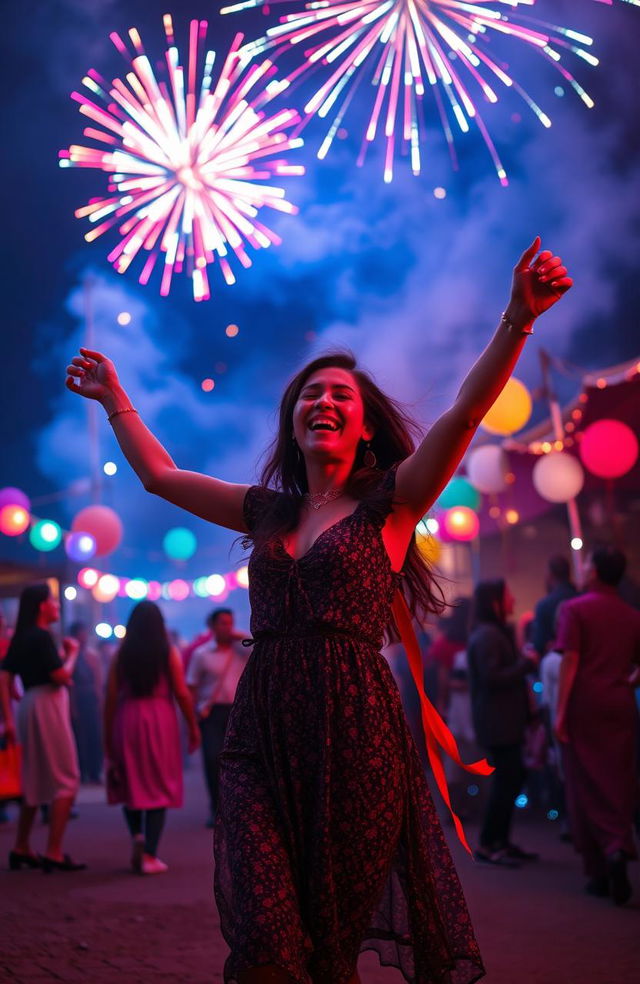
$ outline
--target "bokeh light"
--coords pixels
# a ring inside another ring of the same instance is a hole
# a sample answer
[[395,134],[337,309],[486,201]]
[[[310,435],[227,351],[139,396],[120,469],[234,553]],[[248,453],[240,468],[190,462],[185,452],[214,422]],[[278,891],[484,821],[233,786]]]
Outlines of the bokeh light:
[[224,577],[219,574],[213,574],[206,578],[206,584],[208,595],[212,597],[218,597],[225,593],[226,589],[226,582]]
[[29,527],[30,519],[30,513],[21,505],[7,505],[0,509],[0,531],[7,536],[17,536],[23,533]]
[[49,520],[38,520],[31,528],[29,535],[29,539],[33,547],[39,551],[46,552],[53,550],[59,545],[62,539],[62,531],[60,526],[56,522]]
[[92,589],[97,583],[100,575],[94,568],[84,568],[78,572],[77,579],[79,585],[86,589]]
[[96,543],[95,539],[91,534],[80,531],[67,534],[65,541],[65,550],[69,558],[77,563],[85,562],[96,554]]
[[120,582],[119,578],[111,574],[102,574],[99,578],[96,584],[92,589],[92,593],[95,600],[101,603],[107,603],[113,600],[120,591]]

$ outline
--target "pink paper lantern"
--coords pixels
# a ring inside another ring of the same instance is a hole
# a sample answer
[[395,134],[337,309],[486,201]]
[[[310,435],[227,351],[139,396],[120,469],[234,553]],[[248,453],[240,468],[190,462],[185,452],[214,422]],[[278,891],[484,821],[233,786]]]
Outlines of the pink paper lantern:
[[579,448],[580,457],[586,469],[598,477],[609,479],[619,478],[632,469],[638,459],[638,441],[632,429],[622,421],[611,419],[601,419],[588,426],[583,433]]
[[479,532],[479,519],[476,513],[470,508],[463,506],[457,506],[447,511],[444,516],[444,530],[452,539],[460,541],[469,541],[475,539]]
[[99,505],[93,505],[87,507],[79,512],[72,521],[72,531],[77,532],[89,533],[95,540],[96,544],[95,556],[104,556],[114,551],[120,544],[123,533],[122,523],[118,515],[110,507]]

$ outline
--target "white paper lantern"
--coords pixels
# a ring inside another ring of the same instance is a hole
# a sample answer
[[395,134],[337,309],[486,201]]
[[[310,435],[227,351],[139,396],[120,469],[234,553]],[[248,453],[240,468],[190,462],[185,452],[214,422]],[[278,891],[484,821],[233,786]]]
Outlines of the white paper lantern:
[[467,476],[472,485],[480,492],[486,494],[494,494],[503,491],[506,487],[506,475],[508,470],[506,455],[499,445],[484,445],[471,451],[466,460]]
[[552,503],[565,503],[576,497],[584,485],[584,473],[581,465],[577,458],[565,452],[560,451],[549,453],[540,457],[533,468],[532,477],[535,489],[542,498]]

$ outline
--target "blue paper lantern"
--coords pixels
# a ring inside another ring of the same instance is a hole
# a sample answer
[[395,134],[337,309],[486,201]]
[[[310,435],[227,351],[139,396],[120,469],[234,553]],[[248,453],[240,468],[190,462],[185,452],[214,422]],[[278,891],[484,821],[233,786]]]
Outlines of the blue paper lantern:
[[163,540],[163,547],[168,557],[173,560],[181,561],[185,561],[191,558],[194,554],[197,548],[197,541],[195,536],[191,530],[183,527],[177,527],[168,531]]

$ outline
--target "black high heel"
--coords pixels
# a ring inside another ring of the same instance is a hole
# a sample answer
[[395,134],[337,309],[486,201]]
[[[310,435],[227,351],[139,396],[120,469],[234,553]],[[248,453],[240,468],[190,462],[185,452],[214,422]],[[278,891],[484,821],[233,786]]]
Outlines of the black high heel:
[[86,869],[87,865],[83,863],[74,862],[69,855],[65,854],[62,861],[55,860],[43,855],[41,859],[41,865],[44,873],[49,873],[53,871],[78,871]]
[[30,869],[37,869],[43,867],[42,858],[38,855],[25,854],[11,850],[9,853],[9,869],[13,871],[19,870],[24,866]]

